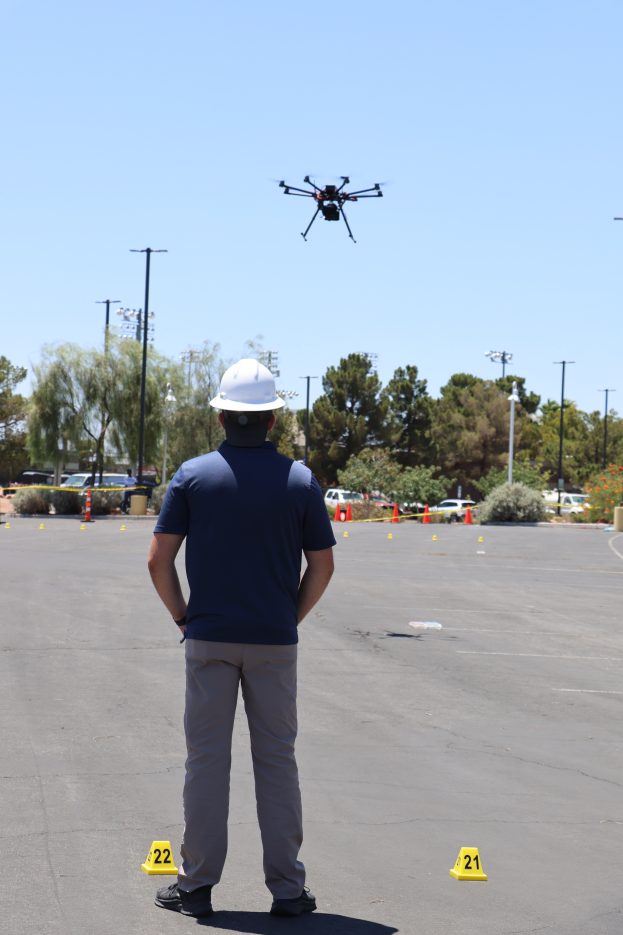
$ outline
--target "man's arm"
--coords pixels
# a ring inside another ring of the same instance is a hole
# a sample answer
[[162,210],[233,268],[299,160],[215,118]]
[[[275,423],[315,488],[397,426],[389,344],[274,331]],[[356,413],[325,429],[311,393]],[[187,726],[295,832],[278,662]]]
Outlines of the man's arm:
[[[186,613],[186,602],[183,596],[175,564],[175,559],[185,536],[165,533],[154,533],[150,547],[148,557],[148,567],[154,587],[174,620],[182,619]],[[179,628],[185,633],[185,627]]]
[[326,589],[333,574],[334,569],[333,552],[332,548],[304,552],[307,563],[307,567],[300,583],[298,594],[298,623],[300,623],[318,601]]

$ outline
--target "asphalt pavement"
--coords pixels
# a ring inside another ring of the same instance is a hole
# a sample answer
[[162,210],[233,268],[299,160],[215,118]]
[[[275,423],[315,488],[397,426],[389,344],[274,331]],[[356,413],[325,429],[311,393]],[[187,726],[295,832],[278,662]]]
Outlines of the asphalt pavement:
[[[305,814],[304,861],[319,910],[295,921],[269,917],[270,895],[264,886],[246,722],[239,708],[234,739],[229,855],[223,880],[213,893],[216,914],[202,925],[224,932],[359,935],[529,935],[620,935],[623,923],[620,857],[623,845],[623,613],[623,535],[585,528],[390,525],[385,523],[337,525],[336,573],[328,592],[300,629],[298,761]],[[0,528],[1,619],[0,634],[0,864],[0,932],[12,935],[146,935],[197,931],[198,922],[154,907],[154,890],[175,877],[148,877],[140,869],[153,840],[170,840],[177,861],[182,831],[183,733],[183,653],[178,634],[151,588],[144,563],[154,521],[150,519],[100,520],[81,529],[79,520],[50,517],[45,520],[14,518]],[[457,881],[449,875],[461,847],[476,847],[487,882]]]

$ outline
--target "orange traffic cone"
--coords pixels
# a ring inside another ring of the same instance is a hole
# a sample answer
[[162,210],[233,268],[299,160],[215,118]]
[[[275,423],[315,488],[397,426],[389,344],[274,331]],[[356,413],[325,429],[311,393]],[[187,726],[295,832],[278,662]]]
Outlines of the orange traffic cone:
[[430,524],[431,522],[431,518],[428,504],[429,503],[425,504],[424,513],[422,517],[422,523],[425,524]]
[[85,508],[84,522],[92,522],[91,513],[91,491],[90,486],[87,490]]
[[348,522],[352,522],[353,520],[351,503],[349,502],[347,505],[346,510],[345,521]]
[[399,512],[397,503],[394,503],[393,508],[393,510],[391,522],[394,523],[399,523],[400,519],[399,518]]
[[334,517],[334,522],[341,522],[342,520],[341,511],[341,507],[339,503],[339,501],[337,505],[336,505]]
[[473,524],[473,520],[471,508],[470,506],[467,506],[465,513],[464,520],[464,524],[467,525],[471,525]]

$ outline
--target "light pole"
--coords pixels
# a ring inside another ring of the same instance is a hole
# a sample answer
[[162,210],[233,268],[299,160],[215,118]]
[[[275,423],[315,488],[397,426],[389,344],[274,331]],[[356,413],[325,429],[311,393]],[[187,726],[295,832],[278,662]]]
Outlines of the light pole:
[[147,352],[148,338],[149,304],[150,258],[152,253],[169,252],[161,249],[155,250],[149,247],[142,249],[131,249],[130,252],[145,253],[146,257],[145,291],[143,335],[143,344],[140,399],[139,442],[138,463],[138,474],[137,479],[138,485],[142,486],[142,478],[144,462],[145,406]]
[[513,484],[513,469],[514,447],[515,408],[515,404],[520,401],[517,391],[517,383],[513,380],[511,394],[508,398],[511,404],[510,411],[509,446],[508,479],[509,484]]
[[309,440],[309,414],[310,392],[310,383],[311,379],[316,379],[319,377],[307,375],[299,378],[306,380],[306,398],[305,421],[305,434],[304,459],[304,463],[306,466],[308,462]]
[[164,412],[164,430],[163,453],[162,476],[161,483],[166,484],[168,432],[169,421],[174,412],[177,401],[170,383],[167,383],[167,391],[164,402],[165,403]]
[[606,388],[600,391],[605,392],[604,419],[603,453],[602,462],[602,466],[605,470],[607,466],[607,432],[608,410],[608,396],[610,392],[616,392],[616,390],[612,388]]
[[564,484],[564,479],[562,474],[563,456],[563,441],[564,419],[564,399],[565,375],[566,365],[576,363],[573,361],[562,361],[553,363],[562,366],[562,376],[561,399],[560,413],[559,436],[558,474],[557,484],[558,494],[557,515],[561,516],[561,495]]
[[502,379],[505,375],[505,368],[506,364],[511,362],[513,357],[512,353],[505,351],[490,351],[484,354],[494,363],[498,362],[502,363]]
[[105,334],[104,343],[105,353],[108,353],[109,334],[110,312],[110,303],[117,303],[121,300],[115,300],[107,299],[105,300],[96,300],[95,304],[106,304],[105,327]]
[[[144,322],[142,309],[119,308],[116,314],[122,317],[122,321],[119,327],[121,331],[121,336],[125,338],[133,338],[140,344],[143,339],[143,332]],[[152,310],[149,314],[148,333],[148,338],[152,341],[154,332],[153,319],[156,315]]]

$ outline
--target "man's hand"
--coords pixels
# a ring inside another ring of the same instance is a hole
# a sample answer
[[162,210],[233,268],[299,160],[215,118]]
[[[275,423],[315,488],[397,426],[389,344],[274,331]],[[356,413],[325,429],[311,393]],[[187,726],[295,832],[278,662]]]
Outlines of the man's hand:
[[307,567],[300,583],[298,594],[298,623],[300,623],[318,601],[326,589],[334,571],[333,548],[305,552]]

